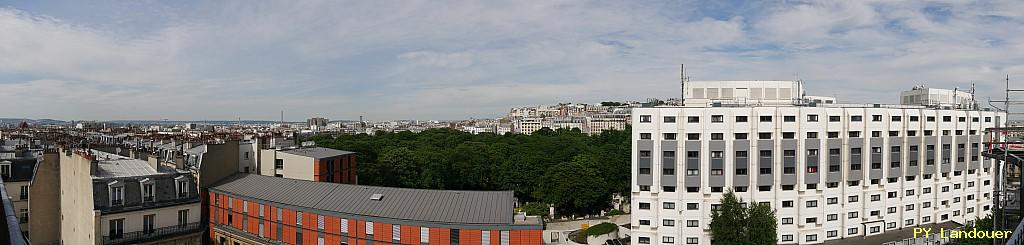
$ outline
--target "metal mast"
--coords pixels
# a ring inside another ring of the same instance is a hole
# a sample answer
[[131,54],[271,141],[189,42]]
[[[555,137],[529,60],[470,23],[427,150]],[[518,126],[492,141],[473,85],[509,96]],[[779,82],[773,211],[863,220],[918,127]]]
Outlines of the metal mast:
[[681,91],[680,98],[680,106],[684,105],[685,100],[685,96],[686,84],[687,83],[689,79],[687,75],[686,74],[685,64],[681,64],[681,79],[680,83],[681,87],[680,93]]

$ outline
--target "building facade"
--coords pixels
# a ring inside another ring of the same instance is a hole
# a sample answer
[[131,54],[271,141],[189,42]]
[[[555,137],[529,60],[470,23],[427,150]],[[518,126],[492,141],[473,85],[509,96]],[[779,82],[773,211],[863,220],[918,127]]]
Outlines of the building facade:
[[[1006,114],[988,111],[942,109],[920,106],[850,105],[834,104],[791,104],[712,107],[701,106],[634,108],[632,118],[632,243],[637,244],[711,244],[710,217],[723,193],[731,189],[745,201],[771,204],[778,219],[778,241],[783,244],[814,244],[829,241],[877,235],[909,227],[950,222],[966,224],[991,212],[994,168],[992,160],[981,159],[983,129],[1002,126]],[[795,90],[781,94],[803,93],[796,86],[771,86]],[[790,96],[770,96],[790,100]],[[762,94],[748,97],[767,98]]]
[[66,150],[61,151],[59,172],[60,180],[60,243],[68,244],[200,244],[205,224],[200,222],[201,208],[199,196],[195,189],[195,182],[190,172],[159,165],[154,161],[150,162],[90,149]]
[[539,218],[514,215],[512,192],[427,190],[351,185],[289,179],[257,175],[240,174],[210,189],[209,198],[215,200],[211,206],[210,235],[215,244],[349,244],[356,245],[380,243],[387,244],[472,244],[491,245],[540,244],[543,226]]
[[261,175],[281,177],[295,179],[338,183],[357,184],[356,171],[356,153],[352,152],[320,147],[298,147],[289,149],[265,149],[261,150],[259,166]]
[[[12,151],[8,151],[4,156],[0,156],[0,175],[12,205],[12,209],[18,218],[18,222],[20,225],[20,229],[27,237],[30,230],[29,224],[29,203],[30,185],[35,167],[41,159],[32,150],[24,149],[19,149]],[[1,154],[6,151],[0,151]]]

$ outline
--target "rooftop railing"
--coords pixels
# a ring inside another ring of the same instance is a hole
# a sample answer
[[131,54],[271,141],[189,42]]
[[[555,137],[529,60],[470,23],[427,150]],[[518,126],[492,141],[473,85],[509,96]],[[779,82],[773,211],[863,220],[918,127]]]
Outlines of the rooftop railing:
[[201,222],[195,222],[181,225],[177,225],[166,227],[158,228],[148,231],[140,231],[125,233],[113,236],[108,235],[102,237],[102,245],[136,244],[165,239],[197,233],[201,233],[205,229],[205,225]]

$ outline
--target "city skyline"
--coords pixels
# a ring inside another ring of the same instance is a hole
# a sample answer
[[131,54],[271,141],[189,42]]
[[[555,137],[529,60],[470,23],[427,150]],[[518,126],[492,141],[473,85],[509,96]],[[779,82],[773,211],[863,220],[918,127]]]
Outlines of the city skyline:
[[699,2],[628,4],[599,2],[450,4],[427,2],[358,3],[284,2],[198,2],[146,3],[109,1],[88,4],[16,2],[0,2],[0,57],[0,95],[10,100],[0,117],[106,120],[183,120],[278,119],[280,110],[286,110],[286,121],[300,121],[307,117],[402,119],[449,119],[494,117],[513,107],[571,101],[633,100],[678,96],[679,64],[685,63],[693,80],[802,79],[812,94],[835,96],[844,101],[897,103],[893,100],[876,100],[877,95],[924,84],[930,87],[967,89],[972,81],[977,83],[979,100],[1000,98],[1004,75],[1024,72],[1024,44],[1017,37],[1022,17],[1011,10],[1024,8],[1019,2],[919,3],[902,2],[778,3]]

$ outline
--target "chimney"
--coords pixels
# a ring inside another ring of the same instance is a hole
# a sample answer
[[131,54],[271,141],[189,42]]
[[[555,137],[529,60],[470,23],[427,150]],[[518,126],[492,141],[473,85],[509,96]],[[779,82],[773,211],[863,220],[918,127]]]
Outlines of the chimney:
[[148,158],[148,162],[149,166],[153,168],[154,170],[158,170],[158,162],[159,162],[157,158],[152,156],[151,156],[149,157]]
[[180,155],[178,155],[174,157],[174,162],[176,169],[185,169],[185,164],[184,157]]
[[91,165],[90,168],[90,174],[94,176],[96,175],[99,167],[98,166],[99,160],[93,159],[89,161]]

